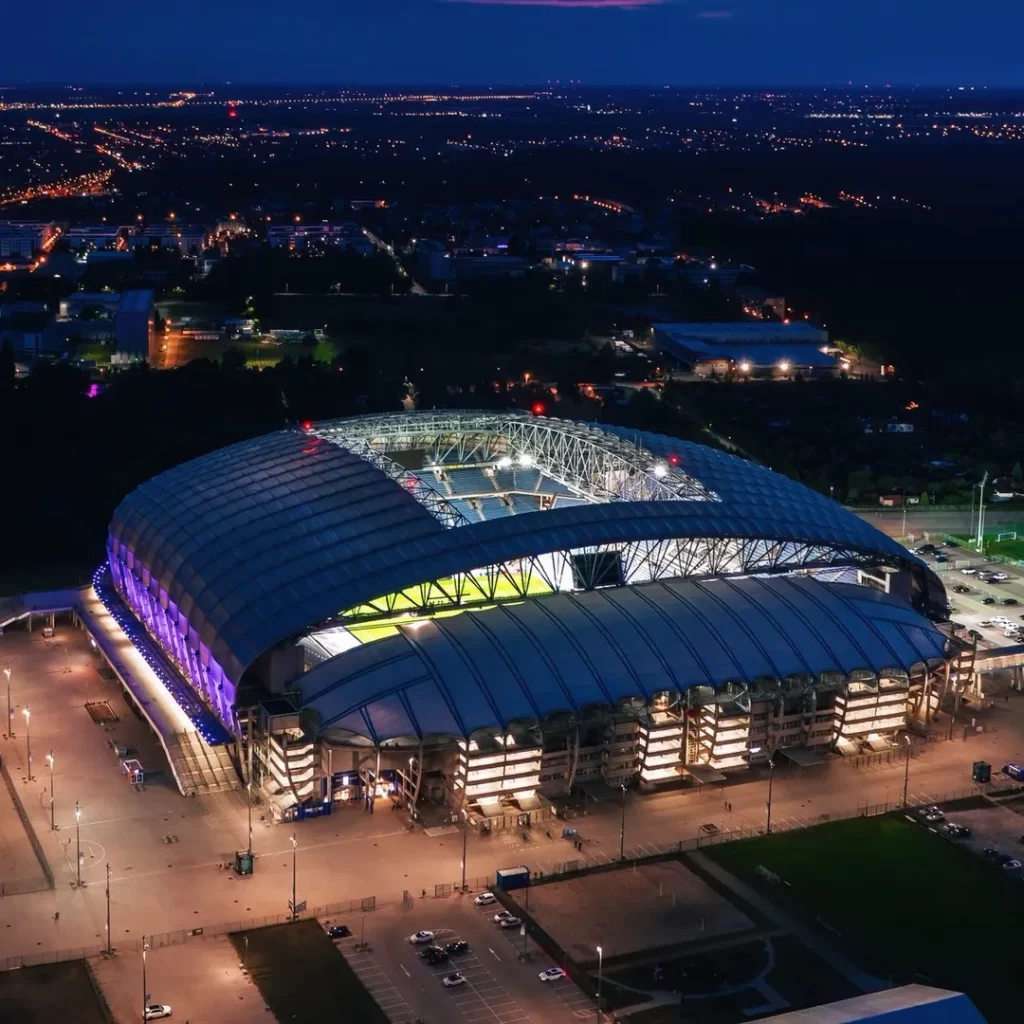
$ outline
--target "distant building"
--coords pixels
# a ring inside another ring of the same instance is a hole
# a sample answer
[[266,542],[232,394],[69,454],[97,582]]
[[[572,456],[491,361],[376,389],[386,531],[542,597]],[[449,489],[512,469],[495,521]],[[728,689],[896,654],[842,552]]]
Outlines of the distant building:
[[59,308],[59,316],[79,319],[85,311],[92,309],[112,318],[116,315],[121,299],[121,294],[114,292],[75,292],[60,301]]
[[805,322],[788,324],[769,321],[745,321],[734,323],[657,323],[653,325],[655,346],[661,351],[673,357],[692,372],[703,375],[732,373],[753,376],[829,375],[838,373],[840,365],[836,357],[828,352],[828,332]]
[[116,339],[118,352],[136,355],[145,358],[149,355],[154,329],[154,292],[149,290],[126,291],[121,297],[116,314]]
[[69,225],[64,228],[62,236],[68,243],[71,249],[77,251],[86,250],[119,249],[123,250],[129,248],[129,240],[134,233],[134,227],[103,224],[97,225]]
[[176,248],[184,256],[198,256],[206,246],[208,234],[204,227],[173,223],[162,225],[153,225],[142,228],[132,240],[133,248],[157,247],[162,248]]
[[38,253],[46,251],[52,243],[58,230],[54,224],[46,222],[24,221],[1,221],[0,226],[0,258],[19,256],[30,259]]
[[0,348],[6,341],[11,344],[15,357],[32,358],[41,354],[44,350],[44,335],[54,316],[49,311],[20,311],[4,317],[0,322]]
[[756,313],[768,307],[780,320],[785,319],[786,311],[785,298],[777,293],[756,285],[747,285],[741,284],[736,286],[735,293],[749,312]]
[[373,253],[375,245],[366,236],[359,225],[352,222],[337,224],[322,222],[310,224],[289,224],[273,226],[268,229],[267,238],[271,246],[299,251],[318,244],[322,246],[334,245],[342,249],[349,249],[365,256]]
[[518,278],[524,276],[530,263],[525,257],[508,255],[489,255],[463,251],[449,252],[441,242],[426,239],[418,241],[416,250],[417,266],[417,276],[426,280],[439,281],[503,277]]

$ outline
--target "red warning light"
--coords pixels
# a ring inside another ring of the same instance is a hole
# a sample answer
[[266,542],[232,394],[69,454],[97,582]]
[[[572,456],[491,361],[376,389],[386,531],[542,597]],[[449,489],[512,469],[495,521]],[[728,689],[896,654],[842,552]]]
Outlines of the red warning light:
[[301,425],[303,430],[307,432],[311,431],[313,428],[313,422],[309,420],[304,420]]
[[536,416],[540,416],[544,415],[545,411],[545,407],[543,403],[539,402],[535,402],[531,407],[532,413]]
[[673,454],[668,456],[668,460],[669,464],[676,467],[679,463],[679,455]]
[[237,118],[237,107],[233,104],[229,104],[227,112],[229,118]]

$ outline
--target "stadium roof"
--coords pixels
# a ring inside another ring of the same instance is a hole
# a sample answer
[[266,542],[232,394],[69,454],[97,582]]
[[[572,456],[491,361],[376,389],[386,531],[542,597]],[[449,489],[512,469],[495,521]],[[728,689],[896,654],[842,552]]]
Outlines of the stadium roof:
[[[242,673],[264,650],[344,610],[409,586],[517,558],[605,543],[694,537],[763,539],[804,543],[867,554],[909,569],[925,580],[933,574],[904,548],[837,504],[784,477],[733,456],[684,442],[609,428],[609,446],[640,437],[650,456],[677,454],[680,468],[714,493],[715,499],[593,503],[445,529],[433,513],[378,466],[326,439],[297,430],[282,431],[230,446],[165,472],[133,491],[115,511],[110,530],[112,550],[124,548],[155,580],[231,679],[238,683]],[[408,422],[432,415],[413,413]]]
[[659,692],[794,676],[819,676],[824,672],[902,671],[943,657],[945,638],[929,621],[893,597],[857,585],[821,583],[809,577],[751,577],[705,581],[679,580],[556,595],[403,626],[399,635],[355,648],[316,667],[300,679],[304,708],[319,729],[339,729],[362,735],[376,743],[399,738],[443,734],[468,738],[477,728],[505,728],[512,722],[640,698],[648,702]]

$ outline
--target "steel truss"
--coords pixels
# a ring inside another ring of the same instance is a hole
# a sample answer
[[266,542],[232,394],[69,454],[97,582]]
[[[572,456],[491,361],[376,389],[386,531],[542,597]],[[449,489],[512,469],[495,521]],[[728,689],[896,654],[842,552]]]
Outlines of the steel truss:
[[706,578],[819,569],[837,565],[867,567],[880,564],[877,554],[799,542],[759,539],[694,537],[654,541],[619,542],[551,551],[423,582],[373,599],[342,613],[341,620],[349,622],[403,613],[427,614],[441,609],[489,604],[540,596],[548,592],[590,590],[609,585],[629,585],[656,580],[691,577]]
[[519,413],[491,413],[475,411],[442,411],[434,413],[390,414],[324,422],[313,427],[313,433],[362,455],[367,450],[382,453],[411,450],[425,451],[428,460],[438,465],[489,463],[506,456],[536,466],[576,494],[604,501],[693,500],[717,500],[717,496],[695,479],[638,446],[599,429],[568,421]]

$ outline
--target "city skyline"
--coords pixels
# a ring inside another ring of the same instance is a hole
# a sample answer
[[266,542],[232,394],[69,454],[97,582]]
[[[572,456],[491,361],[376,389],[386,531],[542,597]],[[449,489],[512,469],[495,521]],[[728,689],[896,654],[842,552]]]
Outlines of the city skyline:
[[[185,7],[168,20],[156,12],[139,11],[122,0],[104,0],[86,9],[65,0],[55,0],[44,26],[31,9],[15,9],[6,16],[11,38],[21,44],[5,57],[3,88],[23,82],[65,82],[96,84],[175,84],[186,82],[253,84],[421,84],[540,83],[574,80],[586,85],[722,85],[797,86],[848,85],[1022,87],[1024,76],[1012,42],[1024,23],[1024,12],[1004,1],[991,5],[989,14],[963,18],[961,6],[949,0],[928,4],[915,0],[896,8],[871,0],[853,10],[824,10],[807,0],[787,0],[779,6],[755,0],[682,3],[656,0],[397,0],[388,4],[312,2],[284,13],[268,0],[255,0],[244,8],[226,2],[199,15]],[[98,36],[106,50],[117,55],[116,61],[99,61],[84,41]]]

